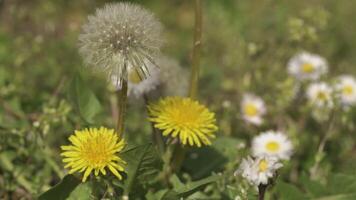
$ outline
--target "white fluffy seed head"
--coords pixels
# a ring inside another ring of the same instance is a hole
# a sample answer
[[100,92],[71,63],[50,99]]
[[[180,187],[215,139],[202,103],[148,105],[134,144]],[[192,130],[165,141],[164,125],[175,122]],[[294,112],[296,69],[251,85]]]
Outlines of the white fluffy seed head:
[[155,64],[157,55],[160,53],[160,48],[162,45],[162,27],[159,21],[157,21],[154,15],[140,6],[129,3],[113,3],[111,4],[106,4],[103,8],[97,9],[95,14],[88,17],[88,22],[83,26],[83,30],[79,37],[79,52],[87,65],[107,73],[108,77],[114,76],[118,77],[117,85],[121,85],[123,79],[127,80],[127,73],[129,69],[137,71],[144,80],[149,74],[147,63]]

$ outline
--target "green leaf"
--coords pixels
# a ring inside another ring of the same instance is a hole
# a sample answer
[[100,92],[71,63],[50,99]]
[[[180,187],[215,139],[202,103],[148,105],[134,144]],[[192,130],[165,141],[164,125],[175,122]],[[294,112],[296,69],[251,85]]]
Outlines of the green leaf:
[[72,175],[66,175],[62,180],[62,181],[46,192],[39,196],[38,200],[75,200],[79,199],[84,200],[89,200],[91,195],[91,190],[90,183],[86,182],[87,183],[81,183],[81,181]]
[[96,116],[101,112],[102,108],[102,107],[99,101],[94,93],[88,86],[88,84],[84,83],[80,76],[76,76],[73,80],[70,85],[70,87],[68,92],[70,101],[74,104],[74,107],[79,113],[83,120],[84,120],[88,123],[93,123]]
[[279,199],[297,200],[305,200],[310,198],[306,197],[304,193],[295,186],[291,184],[281,181],[279,181],[276,186],[277,193],[279,194]]
[[319,198],[313,199],[314,200],[355,200],[356,198],[356,193],[351,193],[353,194],[346,194],[332,195]]
[[[242,142],[236,139],[227,137],[220,137],[213,141],[215,142],[210,147],[193,149],[188,154],[192,156],[188,156],[183,165],[184,169],[188,171],[192,176],[193,179],[199,179],[210,175],[212,171],[216,172],[223,169],[224,165],[229,161],[227,160],[232,160],[236,158],[239,152],[235,148]],[[211,158],[215,158],[212,160]]]
[[310,196],[316,198],[314,197],[319,197],[324,196],[324,195],[329,193],[327,188],[325,188],[325,186],[318,182],[313,180],[309,180],[311,179],[304,173],[301,177],[301,182],[303,186]]
[[173,190],[168,191],[162,198],[162,200],[174,200],[187,197],[192,194],[196,192],[198,190],[203,186],[212,182],[216,182],[218,180],[222,178],[222,177],[218,175],[214,175],[203,179],[185,184],[182,183],[177,176],[173,175],[171,178],[171,181],[174,186]]
[[149,144],[141,145],[128,150],[122,153],[122,157],[127,163],[126,170],[127,174],[127,178],[124,184],[124,189],[126,194],[129,194],[134,185],[140,183],[148,183],[152,180],[154,175],[158,173],[162,163],[160,159],[156,150],[150,142]]

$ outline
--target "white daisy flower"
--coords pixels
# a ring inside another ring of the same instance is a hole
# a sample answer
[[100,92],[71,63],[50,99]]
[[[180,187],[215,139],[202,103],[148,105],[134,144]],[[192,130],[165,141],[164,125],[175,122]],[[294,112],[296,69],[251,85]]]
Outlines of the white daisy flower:
[[333,90],[327,83],[323,82],[319,82],[319,83],[311,83],[307,89],[307,94],[306,94],[308,99],[311,104],[317,107],[323,107],[332,108],[333,106],[333,100],[332,98]]
[[[135,70],[137,69],[130,69],[128,73],[128,96],[132,96],[136,98],[138,98],[147,93],[157,88],[160,83],[160,70],[156,67],[148,64],[147,66],[148,66],[150,73],[147,77],[143,77]],[[116,88],[117,90],[121,89],[120,85],[116,84],[117,82],[115,76],[112,76],[112,82],[114,86],[118,86]]]
[[293,148],[292,143],[288,137],[283,133],[279,131],[274,131],[270,130],[270,131],[263,132],[258,136],[254,137],[253,141],[252,142],[252,154],[255,156],[271,156],[275,157],[279,159],[289,160],[289,159],[292,154]]
[[261,98],[256,96],[252,94],[245,94],[243,97],[241,105],[241,109],[243,116],[243,118],[246,122],[251,123],[255,125],[259,125],[262,124],[263,120],[262,117],[266,112],[266,107],[264,102]]
[[288,70],[289,74],[295,77],[296,79],[301,80],[315,80],[319,79],[321,75],[327,73],[328,69],[328,65],[326,60],[318,55],[307,53],[309,52],[302,52],[292,57],[288,63]]
[[337,96],[343,105],[347,106],[351,106],[356,104],[356,81],[354,77],[349,75],[343,75],[339,77],[338,80],[337,85],[336,83],[335,88],[337,92]]
[[235,176],[240,175],[244,178],[252,185],[256,186],[256,187],[262,184],[266,185],[267,184],[268,184],[269,179],[273,177],[275,174],[276,170],[284,166],[280,163],[279,163],[277,158],[275,157],[270,157],[266,156],[268,157],[259,157],[255,159],[250,158],[252,157],[247,157],[247,159],[243,159],[243,160],[239,168],[235,173]]

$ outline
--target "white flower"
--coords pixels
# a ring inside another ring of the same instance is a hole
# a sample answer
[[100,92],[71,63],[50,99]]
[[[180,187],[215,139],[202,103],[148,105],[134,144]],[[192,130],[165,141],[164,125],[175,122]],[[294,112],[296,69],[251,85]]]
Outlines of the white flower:
[[293,148],[292,144],[288,137],[284,134],[282,132],[270,130],[262,133],[258,136],[255,137],[252,142],[252,154],[255,156],[272,156],[277,158],[280,159],[288,160],[292,154]]
[[243,159],[243,160],[238,170],[235,172],[235,176],[239,174],[248,181],[251,185],[258,186],[261,184],[268,184],[268,180],[274,176],[277,169],[281,168],[283,165],[279,163],[277,158],[275,157],[259,157],[255,159],[250,158],[252,157],[247,157],[247,159]]
[[327,83],[323,82],[319,82],[319,83],[311,83],[307,89],[307,97],[310,103],[315,106],[320,108],[324,107],[331,108],[333,107],[333,102],[332,95],[333,91],[332,89]]
[[243,97],[241,105],[241,110],[243,115],[243,119],[247,122],[257,125],[258,125],[262,124],[263,120],[262,117],[266,112],[266,107],[264,102],[261,98],[256,96],[252,94],[245,94]]
[[337,92],[337,96],[340,100],[343,105],[348,106],[355,105],[356,103],[356,81],[354,77],[349,75],[343,75],[339,77],[338,80],[337,85],[336,83],[335,88]]
[[306,52],[302,52],[292,57],[288,63],[288,70],[289,74],[295,77],[296,79],[301,80],[315,80],[319,79],[320,76],[328,72],[328,66],[327,61],[323,58],[317,55],[308,53]]

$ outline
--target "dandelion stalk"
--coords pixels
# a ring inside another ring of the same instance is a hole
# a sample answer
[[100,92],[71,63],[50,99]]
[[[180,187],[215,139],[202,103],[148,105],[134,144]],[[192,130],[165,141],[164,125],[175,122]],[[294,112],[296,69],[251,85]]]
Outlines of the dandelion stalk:
[[128,90],[127,82],[125,79],[122,83],[122,89],[117,92],[118,98],[118,111],[117,128],[117,132],[122,136],[124,132],[124,121],[126,109],[127,99],[127,88]]
[[[153,140],[155,143],[160,154],[163,155],[165,148],[165,147],[162,135],[158,131],[154,126],[155,125],[151,122],[150,121],[152,128],[152,136]],[[149,105],[149,99],[147,95],[142,96],[144,97],[145,102],[147,109]]]
[[200,59],[201,46],[202,30],[202,7],[201,0],[195,0],[195,20],[194,41],[193,45],[192,64],[192,69],[191,74],[190,87],[189,94],[190,98],[196,98],[197,94],[198,82],[199,77]]
[[[193,46],[191,76],[190,82],[189,97],[194,100],[197,96],[197,92],[199,76],[200,58],[201,47],[202,29],[202,5],[201,0],[195,0],[195,19],[194,40]],[[185,156],[186,150],[184,147],[179,144],[177,144],[171,167],[173,172],[179,172]]]

